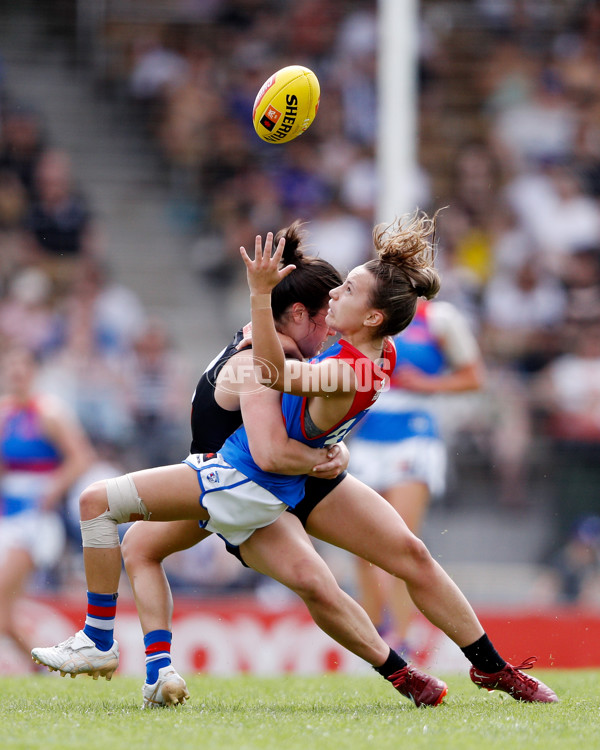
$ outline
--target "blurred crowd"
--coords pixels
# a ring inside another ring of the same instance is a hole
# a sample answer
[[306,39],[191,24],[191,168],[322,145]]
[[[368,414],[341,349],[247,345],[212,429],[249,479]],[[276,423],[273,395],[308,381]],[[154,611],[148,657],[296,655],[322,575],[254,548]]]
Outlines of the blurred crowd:
[[[465,402],[441,405],[458,464],[485,463],[498,489],[490,501],[516,510],[528,506],[540,485],[556,530],[557,548],[549,552],[549,563],[580,533],[582,522],[599,512],[600,467],[600,3],[596,0],[468,0],[421,0],[419,36],[419,171],[409,176],[415,205],[429,212],[446,205],[439,218],[438,261],[443,276],[442,298],[451,301],[469,318],[484,354],[488,372],[485,392]],[[225,0],[153,2],[142,22],[134,23],[116,10],[96,27],[94,75],[104,91],[130,107],[135,125],[161,156],[169,197],[169,214],[174,228],[190,238],[190,266],[203,282],[229,289],[240,283],[237,248],[254,236],[286,225],[298,217],[306,220],[311,248],[343,271],[369,258],[377,201],[377,21],[375,0]],[[103,253],[101,228],[76,181],[68,155],[54,148],[38,112],[5,96],[0,123],[0,341],[25,343],[42,363],[40,382],[72,405],[102,459],[128,469],[180,460],[187,443],[186,420],[190,383],[162,321],[149,319],[138,296],[112,276]],[[252,129],[251,110],[257,90],[272,72],[292,62],[313,68],[321,82],[321,108],[310,130],[283,148],[262,143]],[[592,563],[585,570],[598,572],[598,536],[587,533]],[[573,599],[566,589],[557,598]]]
[[[89,202],[76,179],[75,166],[66,152],[53,146],[51,133],[46,131],[43,115],[29,102],[12,93],[8,69],[0,106],[0,350],[2,354],[2,454],[11,438],[5,427],[5,417],[14,400],[21,399],[21,385],[15,386],[12,361],[16,352],[29,352],[35,359],[35,387],[24,397],[35,402],[39,394],[50,394],[63,404],[83,430],[93,449],[69,492],[63,497],[62,515],[74,559],[80,556],[77,493],[91,481],[127,471],[179,461],[190,443],[187,434],[192,383],[185,360],[175,348],[165,322],[149,315],[139,296],[113,276],[107,262],[102,233]],[[1,477],[11,474],[5,464]],[[66,561],[61,574],[68,573]]]
[[137,293],[112,277],[103,252],[101,234],[87,200],[77,184],[69,155],[53,146],[44,130],[42,116],[19,101],[5,96],[1,114],[0,167],[0,342],[4,350],[17,345],[32,351],[41,365],[40,385],[60,396],[72,406],[101,455],[108,457],[126,456],[128,464],[153,465],[171,457],[174,440],[165,439],[160,450],[153,434],[173,435],[173,429],[180,428],[187,411],[187,400],[181,394],[184,372],[170,344],[169,332],[161,321],[149,317]]

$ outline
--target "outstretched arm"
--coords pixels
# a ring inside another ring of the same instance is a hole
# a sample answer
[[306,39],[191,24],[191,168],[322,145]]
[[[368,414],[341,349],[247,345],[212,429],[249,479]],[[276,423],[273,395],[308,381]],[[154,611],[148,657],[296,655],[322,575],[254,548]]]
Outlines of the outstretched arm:
[[279,267],[285,243],[282,237],[272,255],[273,234],[268,232],[263,249],[261,236],[255,238],[255,256],[252,261],[242,246],[239,251],[246,266],[251,305],[252,322],[253,356],[263,384],[275,390],[305,396],[321,396],[333,399],[351,397],[356,387],[355,374],[348,364],[337,360],[327,359],[316,364],[286,360],[283,349],[275,328],[271,305],[271,291],[279,282],[295,269],[295,265],[288,265],[281,269]]
[[252,324],[253,349],[255,364],[259,367],[264,384],[274,388],[278,382],[283,380],[285,364],[285,355],[276,330],[271,305],[271,291],[279,282],[296,268],[292,264],[279,270],[279,266],[285,244],[285,238],[281,239],[272,255],[273,235],[270,231],[266,237],[264,251],[262,245],[262,239],[259,235],[255,239],[255,256],[252,261],[247,254],[245,248],[241,247],[240,252],[246,267],[248,284],[250,293]]

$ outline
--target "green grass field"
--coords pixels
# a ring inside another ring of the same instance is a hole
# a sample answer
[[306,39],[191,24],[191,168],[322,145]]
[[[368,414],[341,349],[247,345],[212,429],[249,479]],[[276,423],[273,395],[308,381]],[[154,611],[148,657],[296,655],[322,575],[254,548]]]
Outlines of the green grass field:
[[375,676],[344,676],[260,678],[250,677],[221,678],[196,676],[187,681],[193,699],[184,707],[156,710],[141,710],[141,680],[123,677],[95,682],[86,677],[61,678],[56,675],[0,678],[0,747],[4,750],[28,749],[141,750],[198,747],[208,750],[320,750],[434,748],[441,750],[539,749],[599,747],[598,727],[600,718],[600,671],[536,671],[555,690],[562,701],[555,705],[520,704],[500,693],[490,694],[476,689],[464,675],[447,678],[450,691],[444,706],[418,709]]

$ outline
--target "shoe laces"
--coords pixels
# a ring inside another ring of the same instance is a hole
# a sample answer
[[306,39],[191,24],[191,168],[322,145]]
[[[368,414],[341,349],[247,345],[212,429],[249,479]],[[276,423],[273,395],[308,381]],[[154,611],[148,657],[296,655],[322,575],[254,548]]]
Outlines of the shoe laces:
[[530,656],[523,661],[520,665],[516,666],[513,665],[514,669],[520,670],[532,668],[537,661],[537,656]]
[[[537,660],[537,656],[531,656],[526,659],[519,665],[511,665],[513,670],[520,672],[522,670],[529,669],[533,667]],[[538,681],[534,678],[529,675],[524,674],[520,673],[519,676],[520,680],[532,689],[537,689],[538,685]]]

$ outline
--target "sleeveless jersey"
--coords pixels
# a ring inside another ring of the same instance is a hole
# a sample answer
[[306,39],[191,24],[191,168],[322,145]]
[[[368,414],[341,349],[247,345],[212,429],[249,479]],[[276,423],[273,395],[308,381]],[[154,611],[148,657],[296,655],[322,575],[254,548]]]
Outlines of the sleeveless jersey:
[[60,464],[62,460],[61,456],[54,446],[43,433],[39,408],[35,399],[22,406],[6,401],[0,407],[0,458],[3,468],[3,472],[0,482],[2,505],[1,511],[3,515],[11,515],[36,508],[43,494],[53,472]]
[[[412,437],[439,437],[439,430],[437,422],[429,407],[429,397],[404,390],[396,384],[392,373],[389,390],[361,424],[355,436],[360,439],[382,442],[403,440]],[[424,301],[419,304],[414,318],[408,327],[394,337],[397,354],[396,372],[401,365],[410,365],[429,375],[438,375],[446,369],[446,360],[440,343],[432,332],[428,317],[431,303]]]
[[241,410],[230,411],[222,408],[215,400],[215,386],[218,374],[231,357],[238,352],[237,347],[244,337],[242,328],[235,335],[233,339],[209,364],[199,380],[192,398],[191,422],[192,434],[191,453],[215,452],[219,450],[225,441],[242,423],[242,417]]
[[251,342],[242,349],[236,348],[248,333],[248,325],[237,331],[233,339],[209,364],[200,378],[192,397],[191,420],[192,439],[190,453],[216,452],[221,448],[225,441],[242,423],[242,414],[240,409],[234,410],[226,410],[219,405],[215,398],[215,389],[217,378],[220,372],[230,359],[240,351],[251,349]]
[[[281,399],[282,412],[289,437],[316,448],[334,444],[343,440],[349,430],[363,418],[367,410],[375,401],[394,369],[396,358],[395,348],[391,340],[386,339],[382,359],[378,363],[373,362],[352,345],[342,339],[311,360],[312,364],[332,357],[348,363],[356,373],[358,386],[352,403],[345,416],[334,426],[314,437],[307,436],[305,428],[306,420],[307,398],[283,393]],[[290,476],[262,471],[252,459],[245,429],[243,424],[225,443],[220,452],[229,463],[258,484],[271,492],[290,507],[295,507],[304,495],[305,475]]]

